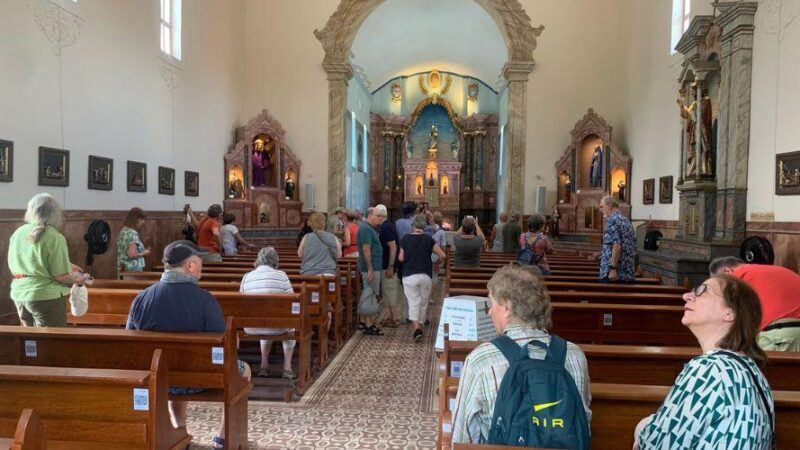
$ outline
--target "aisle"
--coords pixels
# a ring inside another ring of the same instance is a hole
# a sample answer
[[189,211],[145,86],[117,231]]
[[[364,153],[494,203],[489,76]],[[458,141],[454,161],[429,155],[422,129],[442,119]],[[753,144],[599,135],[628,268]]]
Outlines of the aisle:
[[[271,402],[250,401],[250,448],[266,449],[435,449],[437,418],[434,399],[434,364],[433,337],[429,327],[422,343],[413,343],[409,329],[403,328],[386,329],[386,335],[381,337],[364,336],[359,333],[352,338],[301,401],[291,404]],[[189,432],[194,436],[195,448],[207,448],[219,421],[220,408],[218,404],[196,403],[189,406]]]

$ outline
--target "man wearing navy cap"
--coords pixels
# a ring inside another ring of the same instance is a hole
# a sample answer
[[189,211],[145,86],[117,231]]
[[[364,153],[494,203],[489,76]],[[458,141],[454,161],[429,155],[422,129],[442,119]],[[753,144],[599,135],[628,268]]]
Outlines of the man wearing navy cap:
[[[162,262],[166,265],[160,281],[140,292],[133,300],[126,325],[126,329],[173,332],[225,332],[226,324],[217,300],[206,290],[199,287],[198,283],[202,274],[203,256],[208,254],[207,249],[198,247],[190,240],[179,240],[171,243],[165,247]],[[186,401],[169,401],[169,410],[174,427],[186,427]],[[170,387],[170,394],[175,395],[195,394],[203,389],[187,387]],[[250,379],[249,367],[239,361],[239,371],[245,378]],[[220,444],[223,432],[213,440]]]

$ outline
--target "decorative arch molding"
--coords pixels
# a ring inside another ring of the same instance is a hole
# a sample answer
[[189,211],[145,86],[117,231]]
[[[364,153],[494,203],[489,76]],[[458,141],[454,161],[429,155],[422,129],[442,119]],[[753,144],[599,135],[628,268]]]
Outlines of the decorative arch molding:
[[[523,174],[525,158],[526,105],[527,101],[526,86],[529,74],[534,68],[533,52],[537,45],[537,40],[545,26],[533,27],[529,17],[518,0],[475,0],[496,23],[505,41],[508,53],[508,59],[501,72],[508,84],[509,94],[507,134],[506,146],[509,150],[504,163],[507,175],[504,180],[505,201],[502,209],[522,211],[524,199],[524,181]],[[328,209],[332,210],[338,205],[344,204],[345,182],[343,175],[345,160],[345,134],[343,116],[346,109],[347,81],[354,75],[349,58],[354,39],[362,23],[384,0],[341,0],[336,10],[322,29],[313,31],[325,53],[322,64],[329,82],[329,120],[328,129],[329,159],[328,186]]]
[[451,105],[446,99],[442,98],[437,95],[433,95],[420,101],[411,115],[411,118],[406,128],[405,127],[406,132],[410,131],[414,126],[424,108],[430,105],[439,105],[443,106],[454,127],[460,131],[463,131],[463,127],[458,123],[458,117]]

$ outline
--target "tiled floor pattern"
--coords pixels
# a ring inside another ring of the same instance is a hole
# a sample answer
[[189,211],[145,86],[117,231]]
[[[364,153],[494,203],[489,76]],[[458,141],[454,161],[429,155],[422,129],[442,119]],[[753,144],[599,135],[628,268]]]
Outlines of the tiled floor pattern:
[[[437,421],[432,383],[434,366],[433,337],[429,327],[422,343],[413,343],[409,329],[402,328],[386,329],[386,335],[381,337],[364,336],[359,333],[352,337],[335,359],[299,402],[287,404],[275,402],[251,401],[249,420],[250,449],[401,449],[406,450],[435,448]],[[220,404],[196,403],[190,405],[189,431],[194,437],[192,448],[208,448],[219,424]]]

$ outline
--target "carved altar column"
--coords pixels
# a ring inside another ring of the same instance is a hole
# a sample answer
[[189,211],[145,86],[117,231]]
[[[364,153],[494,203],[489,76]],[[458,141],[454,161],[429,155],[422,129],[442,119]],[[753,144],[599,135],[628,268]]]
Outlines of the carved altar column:
[[482,190],[482,183],[483,179],[482,175],[483,169],[483,161],[482,144],[483,138],[487,132],[484,131],[479,131],[475,133],[475,178],[475,190]]
[[506,126],[506,158],[502,162],[506,176],[502,181],[504,193],[504,204],[497,207],[502,210],[522,212],[524,203],[524,176],[526,144],[526,128],[527,86],[528,76],[534,66],[534,61],[508,61],[504,66],[502,72],[508,83],[508,120]]
[[389,190],[394,184],[393,177],[392,164],[394,160],[392,152],[394,145],[394,136],[390,133],[386,132],[382,132],[382,136],[384,137],[384,146],[383,171],[383,184],[384,190]]
[[403,149],[404,133],[395,134],[394,143],[394,154],[395,158],[394,175],[394,189],[401,192],[403,188],[403,179],[402,164],[404,148]]
[[751,83],[753,51],[754,20],[758,4],[754,2],[724,2],[717,5],[721,12],[717,20],[722,28],[721,89],[718,124],[716,223],[714,241],[722,243],[737,243],[744,238],[746,222],[747,177],[748,171],[750,131]]
[[352,75],[352,70],[349,64],[329,63],[324,62],[322,65],[327,74],[327,78],[329,82],[329,108],[328,141],[329,145],[328,200],[328,211],[332,211],[337,207],[345,204],[346,181],[345,174],[345,142],[344,117],[346,110],[347,84]]
[[472,187],[472,158],[473,136],[469,133],[465,133],[465,146],[464,173],[464,191],[471,191]]

